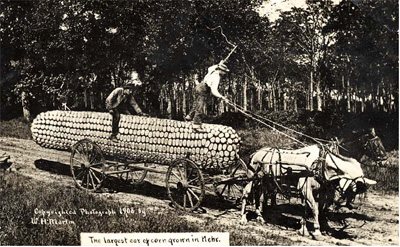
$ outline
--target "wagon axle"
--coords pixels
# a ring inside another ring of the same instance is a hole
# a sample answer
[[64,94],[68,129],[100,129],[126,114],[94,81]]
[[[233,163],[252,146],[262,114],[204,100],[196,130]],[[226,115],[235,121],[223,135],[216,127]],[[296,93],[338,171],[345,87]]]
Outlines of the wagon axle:
[[139,163],[132,160],[127,160],[124,162],[113,161],[105,159],[99,146],[89,139],[84,139],[77,142],[71,149],[71,172],[78,188],[90,191],[95,191],[99,189],[106,178],[110,176],[118,177],[120,179],[133,185],[141,184],[144,180],[148,172],[152,172],[162,174],[166,174],[165,182],[168,196],[176,208],[187,211],[192,211],[198,208],[201,204],[206,194],[206,181],[211,182],[214,186],[214,193],[222,198],[232,200],[236,202],[241,195],[247,172],[247,167],[244,162],[240,159],[226,170],[227,172],[221,171],[220,175],[208,176],[205,182],[202,171],[197,164],[188,157],[184,158],[176,159],[168,163],[168,167],[167,171],[150,167],[145,163]]

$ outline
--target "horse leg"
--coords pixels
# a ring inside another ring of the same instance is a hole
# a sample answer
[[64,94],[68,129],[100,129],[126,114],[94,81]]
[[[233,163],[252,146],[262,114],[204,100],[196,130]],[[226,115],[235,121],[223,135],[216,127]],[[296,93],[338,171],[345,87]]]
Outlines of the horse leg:
[[276,197],[277,199],[277,194],[278,193],[275,192],[271,193],[271,206],[273,207],[277,206],[277,202]]
[[[328,223],[328,207],[324,204],[319,210],[320,214],[319,219],[320,226],[322,231],[328,233],[330,232],[331,228]],[[320,201],[319,203],[321,203]]]
[[321,187],[321,189],[319,192],[319,213],[320,211],[319,222],[321,227],[321,231],[329,233],[331,230],[331,228],[328,223],[328,214],[329,208],[333,203],[334,193],[336,192],[332,191],[331,191],[326,188]]
[[308,205],[311,210],[313,218],[311,223],[312,223],[314,227],[314,231],[310,234],[315,238],[318,238],[316,237],[322,235],[320,231],[320,227],[318,219],[319,219],[319,214],[318,205],[314,198],[313,193],[313,182],[318,183],[312,178],[300,178],[299,181],[298,185],[298,189],[302,188],[301,189],[301,192],[307,205],[306,206]]
[[261,186],[260,185],[256,191],[256,198],[255,202],[257,219],[256,219],[258,223],[264,224],[265,222],[264,218],[263,220],[263,214],[262,216],[263,211],[263,207],[265,203],[264,189],[262,185]]
[[253,185],[253,181],[252,181],[248,183],[243,190],[242,200],[241,213],[241,221],[240,219],[241,224],[243,224],[247,223],[246,212],[246,208],[247,200],[251,191]]

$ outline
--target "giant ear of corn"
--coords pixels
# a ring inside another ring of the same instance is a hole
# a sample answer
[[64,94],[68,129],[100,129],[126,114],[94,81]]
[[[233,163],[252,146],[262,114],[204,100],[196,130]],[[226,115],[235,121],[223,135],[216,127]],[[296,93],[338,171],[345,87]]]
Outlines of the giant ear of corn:
[[189,157],[202,167],[212,166],[221,167],[226,167],[235,161],[239,150],[240,138],[234,129],[227,126],[211,124],[203,124],[201,132],[194,130],[191,123],[173,120],[127,115],[120,114],[119,131],[116,142],[109,139],[112,132],[112,117],[110,113],[67,111],[48,111],[38,115],[33,122],[31,129],[33,140],[43,147],[64,150],[70,150],[73,144],[82,139],[90,139],[100,146],[104,154],[108,156],[116,156],[123,159],[154,163],[165,164],[177,158]]

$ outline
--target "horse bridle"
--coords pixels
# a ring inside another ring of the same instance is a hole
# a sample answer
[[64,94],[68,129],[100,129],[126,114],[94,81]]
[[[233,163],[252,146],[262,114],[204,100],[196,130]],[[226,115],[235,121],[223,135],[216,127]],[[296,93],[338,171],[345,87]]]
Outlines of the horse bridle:
[[[311,168],[312,168],[312,172],[317,181],[334,189],[334,191],[339,193],[341,201],[345,198],[346,192],[349,188],[353,188],[357,189],[357,180],[363,179],[362,180],[365,185],[365,180],[364,176],[360,176],[353,179],[346,177],[342,177],[339,179],[346,179],[346,180],[343,186],[337,185],[339,186],[334,186],[331,182],[331,180],[326,179],[325,174],[324,176],[324,171],[326,168],[326,158],[329,153],[333,152],[328,149],[325,146],[325,149],[322,145],[319,157],[313,164]],[[339,168],[337,164],[332,160],[335,165],[337,167],[337,171]],[[354,200],[356,198],[353,198],[353,202]]]

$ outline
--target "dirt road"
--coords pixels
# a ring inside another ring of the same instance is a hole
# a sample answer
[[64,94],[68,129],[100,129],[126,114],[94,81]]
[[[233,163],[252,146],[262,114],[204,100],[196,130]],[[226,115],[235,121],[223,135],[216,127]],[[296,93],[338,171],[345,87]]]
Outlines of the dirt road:
[[[313,240],[308,236],[301,236],[295,230],[300,227],[299,222],[300,217],[298,213],[293,213],[301,207],[294,205],[299,200],[292,200],[290,204],[286,201],[279,201],[279,205],[273,213],[266,216],[266,224],[262,225],[252,220],[247,224],[239,227],[254,232],[254,238],[264,233],[273,234],[287,237],[295,242],[299,241],[304,245],[368,245],[372,246],[381,245],[399,245],[399,195],[385,195],[377,193],[369,192],[361,207],[352,211],[343,211],[332,214],[330,225],[333,229],[330,235],[323,236],[319,241]],[[69,153],[60,151],[42,148],[30,140],[1,137],[0,142],[0,153],[5,152],[11,156],[12,171],[43,181],[55,181],[66,186],[75,186],[69,171]],[[96,195],[121,203],[139,203],[145,206],[171,207],[167,196],[163,178],[158,175],[150,174],[143,185],[134,188],[112,184],[106,187],[105,191]],[[216,224],[231,225],[239,225],[240,213],[238,208],[229,204],[212,203],[206,198],[201,212],[187,214],[186,218],[190,221],[212,221]]]

